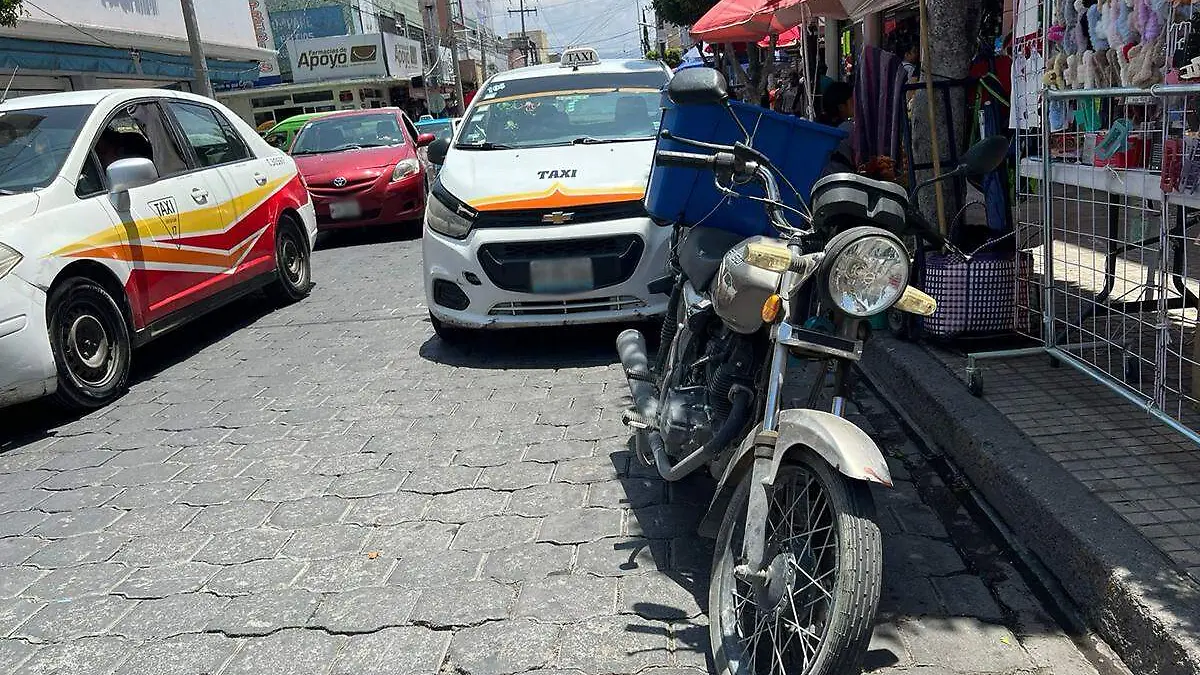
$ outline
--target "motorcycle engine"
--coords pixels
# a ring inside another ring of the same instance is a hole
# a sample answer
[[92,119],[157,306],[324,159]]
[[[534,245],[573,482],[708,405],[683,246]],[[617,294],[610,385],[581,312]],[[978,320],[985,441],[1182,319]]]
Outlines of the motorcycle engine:
[[659,417],[659,429],[669,454],[674,457],[686,456],[699,449],[712,438],[715,432],[731,413],[732,405],[730,394],[735,386],[754,388],[756,353],[752,337],[738,334],[728,329],[711,313],[712,320],[706,323],[712,330],[701,330],[699,334],[707,334],[701,357],[697,363],[663,399]]

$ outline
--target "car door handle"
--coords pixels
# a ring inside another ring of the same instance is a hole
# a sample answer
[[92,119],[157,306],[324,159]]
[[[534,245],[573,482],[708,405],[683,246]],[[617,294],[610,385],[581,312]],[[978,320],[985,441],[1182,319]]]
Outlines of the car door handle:
[[191,192],[192,197],[197,204],[207,204],[209,197],[209,192],[201,188],[194,188]]
[[258,186],[265,186],[268,181],[268,177],[261,173],[254,173],[254,179]]

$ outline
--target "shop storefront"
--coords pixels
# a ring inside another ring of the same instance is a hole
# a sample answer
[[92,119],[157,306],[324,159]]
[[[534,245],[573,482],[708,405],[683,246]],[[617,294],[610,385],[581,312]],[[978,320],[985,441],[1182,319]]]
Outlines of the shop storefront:
[[[193,73],[180,3],[144,3],[129,9],[105,0],[40,0],[36,6],[26,5],[24,18],[15,27],[0,29],[0,73],[11,97],[63,91],[105,88],[156,87],[190,90]],[[228,86],[253,82],[260,74],[260,61],[271,58],[275,53],[259,47],[248,0],[207,0],[199,19],[206,46],[210,76],[216,84]],[[71,17],[69,25],[53,17]]]
[[[294,83],[253,89],[235,89],[219,93],[218,98],[255,127],[303,113],[376,108],[387,106],[396,106],[412,110],[426,96],[420,81],[424,67],[420,43],[393,34],[377,33],[290,41],[287,47]],[[419,86],[412,85],[415,77]]]

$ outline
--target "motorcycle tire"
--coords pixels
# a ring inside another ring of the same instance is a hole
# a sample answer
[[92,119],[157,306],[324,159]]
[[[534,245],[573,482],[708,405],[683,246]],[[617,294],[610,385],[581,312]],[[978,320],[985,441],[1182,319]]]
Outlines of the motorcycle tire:
[[[743,561],[742,547],[752,478],[748,474],[736,490],[717,538],[709,600],[711,647],[719,675],[840,675],[859,672],[871,636],[882,585],[882,541],[869,488],[865,484],[845,478],[812,452],[803,452],[781,468],[774,486],[768,486],[767,543],[766,555],[768,578],[759,603],[750,584],[733,572]],[[808,534],[802,541],[796,532]]]

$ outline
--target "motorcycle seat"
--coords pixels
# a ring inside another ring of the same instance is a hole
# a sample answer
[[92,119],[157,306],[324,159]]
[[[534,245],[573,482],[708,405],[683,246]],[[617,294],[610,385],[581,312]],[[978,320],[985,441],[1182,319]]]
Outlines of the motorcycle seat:
[[679,266],[697,291],[706,291],[719,270],[725,254],[743,242],[747,238],[741,234],[711,227],[693,227],[685,235],[680,243],[678,253]]

